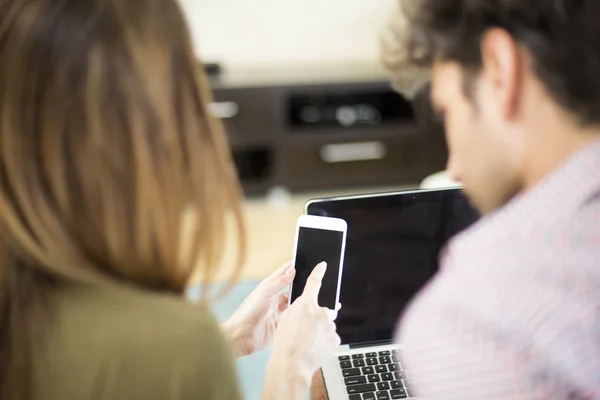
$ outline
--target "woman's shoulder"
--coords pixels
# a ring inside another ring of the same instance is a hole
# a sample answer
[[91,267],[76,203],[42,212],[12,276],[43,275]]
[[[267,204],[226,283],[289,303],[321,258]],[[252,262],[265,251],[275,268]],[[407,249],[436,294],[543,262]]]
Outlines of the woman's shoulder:
[[[47,332],[37,355],[36,364],[43,387],[53,386],[62,396],[64,388],[57,388],[51,382],[63,382],[79,395],[70,398],[86,398],[89,390],[100,385],[106,393],[122,398],[121,393],[126,393],[131,398],[178,398],[182,396],[171,396],[173,390],[197,396],[202,392],[214,392],[214,379],[229,381],[228,385],[236,389],[232,354],[214,318],[206,307],[191,304],[174,296],[155,294],[129,289],[75,287],[59,292],[53,302]],[[61,376],[70,376],[68,384]],[[221,378],[215,377],[215,373],[222,374]]]
[[94,288],[78,285],[66,288],[56,293],[51,304],[50,314],[54,327],[62,331],[75,330],[88,330],[97,334],[113,335],[123,338],[136,338],[137,343],[143,342],[143,337],[152,337],[157,340],[162,336],[192,334],[196,340],[200,340],[202,331],[206,333],[216,330],[217,324],[207,306],[189,303],[182,297],[172,294],[156,293],[128,287],[118,287]]

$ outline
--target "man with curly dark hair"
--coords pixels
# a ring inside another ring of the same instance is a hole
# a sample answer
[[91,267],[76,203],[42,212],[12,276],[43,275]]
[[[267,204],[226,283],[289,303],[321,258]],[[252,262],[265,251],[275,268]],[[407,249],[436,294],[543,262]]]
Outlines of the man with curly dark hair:
[[408,96],[416,94],[431,79],[431,102],[444,125],[450,153],[448,170],[452,178],[461,181],[473,204],[485,215],[482,220],[450,243],[442,259],[440,271],[414,301],[398,326],[398,341],[404,346],[402,368],[409,371],[404,383],[411,395],[440,399],[600,399],[600,0],[402,0],[400,11],[385,38],[385,61],[393,72],[395,87]]
[[[428,71],[431,76],[431,101],[444,122],[450,153],[448,169],[453,178],[461,181],[472,202],[485,216],[480,223],[454,240],[442,260],[441,272],[416,299],[399,326],[399,340],[405,347],[404,359],[416,394],[438,398],[516,399],[521,398],[585,399],[600,398],[600,123],[600,2],[591,0],[524,1],[520,0],[402,0],[401,17],[386,41],[386,60],[395,72],[398,89],[420,82]],[[415,79],[405,77],[406,71],[413,71]]]

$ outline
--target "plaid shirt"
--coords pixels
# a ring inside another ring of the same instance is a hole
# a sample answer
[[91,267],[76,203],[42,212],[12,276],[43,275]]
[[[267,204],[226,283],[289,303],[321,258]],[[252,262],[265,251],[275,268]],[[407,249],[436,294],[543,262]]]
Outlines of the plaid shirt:
[[576,155],[534,188],[519,195],[498,212],[485,217],[473,227],[454,238],[446,250],[439,273],[413,303],[404,317],[399,332],[399,340],[404,347],[404,357],[416,394],[426,397],[455,399],[600,399],[600,142],[596,142]]

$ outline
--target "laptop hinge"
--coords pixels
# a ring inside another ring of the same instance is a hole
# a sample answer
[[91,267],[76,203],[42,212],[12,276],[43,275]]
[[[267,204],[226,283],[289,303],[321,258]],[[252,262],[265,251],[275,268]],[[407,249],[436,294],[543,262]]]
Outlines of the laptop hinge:
[[382,340],[384,341],[366,342],[362,343],[352,344],[349,345],[350,349],[356,349],[375,346],[387,345],[394,344],[394,340]]

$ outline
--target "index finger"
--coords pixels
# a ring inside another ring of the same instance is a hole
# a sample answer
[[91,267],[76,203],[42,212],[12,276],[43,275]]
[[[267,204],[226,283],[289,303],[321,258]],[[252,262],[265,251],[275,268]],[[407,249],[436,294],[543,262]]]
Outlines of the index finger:
[[303,294],[303,296],[307,296],[311,300],[317,302],[319,293],[321,286],[322,280],[325,274],[327,266],[327,262],[321,262],[314,268],[312,272],[307,281]]

